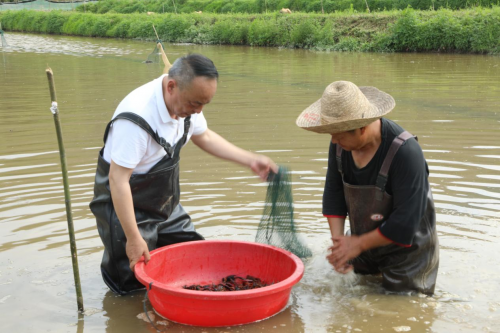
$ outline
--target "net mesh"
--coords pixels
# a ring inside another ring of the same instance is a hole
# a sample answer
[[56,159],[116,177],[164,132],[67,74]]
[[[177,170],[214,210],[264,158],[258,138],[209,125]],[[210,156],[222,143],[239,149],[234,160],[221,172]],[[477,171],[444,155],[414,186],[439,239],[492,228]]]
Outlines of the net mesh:
[[162,57],[161,52],[158,46],[158,43],[160,43],[164,50],[164,47],[161,41],[162,40],[157,40],[156,44],[155,42],[155,47],[153,51],[148,56],[146,61],[144,62],[148,63],[152,63],[157,64],[162,63]]
[[282,248],[295,254],[300,258],[305,258],[309,257],[313,254],[304,241],[300,239],[295,226],[293,208],[293,201],[291,183],[291,177],[288,168],[280,166],[277,174],[270,174],[264,211],[257,232],[255,240],[257,242],[271,245]]
[[2,48],[6,48],[8,45],[6,40],[4,36],[4,34],[2,30],[0,30],[1,40],[1,44]]

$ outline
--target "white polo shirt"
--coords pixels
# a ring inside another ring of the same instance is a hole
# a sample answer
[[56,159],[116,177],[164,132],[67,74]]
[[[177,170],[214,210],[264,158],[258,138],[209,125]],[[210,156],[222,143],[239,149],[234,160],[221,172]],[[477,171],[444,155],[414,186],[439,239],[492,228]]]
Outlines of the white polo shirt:
[[[111,126],[105,146],[103,157],[109,164],[112,160],[117,164],[123,167],[134,169],[133,173],[146,173],[159,161],[166,155],[165,150],[145,131],[133,122],[123,119],[118,119]],[[133,112],[145,119],[151,127],[155,131],[169,143],[173,146],[184,134],[184,118],[172,119],[167,109],[163,98],[162,81],[166,74],[134,90],[121,101],[112,118],[123,112]],[[186,144],[192,135],[201,135],[207,130],[207,122],[202,112],[191,116],[191,123],[187,138]]]

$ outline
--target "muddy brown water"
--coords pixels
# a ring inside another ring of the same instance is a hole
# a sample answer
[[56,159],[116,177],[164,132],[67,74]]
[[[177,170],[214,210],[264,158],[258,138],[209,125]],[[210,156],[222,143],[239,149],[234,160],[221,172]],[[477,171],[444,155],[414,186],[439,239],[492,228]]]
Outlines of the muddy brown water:
[[[189,52],[200,52],[213,59],[220,72],[219,89],[213,101],[205,110],[208,126],[242,148],[266,154],[292,169],[296,219],[300,233],[315,253],[306,263],[306,275],[293,291],[288,308],[276,316],[258,323],[228,328],[197,328],[168,322],[167,330],[174,332],[500,332],[500,244],[500,58],[480,55],[328,53],[283,49],[187,45],[167,45],[168,55],[171,60]],[[0,289],[0,320],[3,332],[154,332],[150,325],[136,317],[142,313],[142,293],[131,297],[116,297],[103,285],[99,269],[102,247],[88,204],[91,198],[96,159],[105,126],[120,100],[134,88],[158,76],[162,68],[142,63],[155,46],[151,43],[127,40],[98,39],[6,33],[9,49],[0,50]],[[392,94],[398,107],[388,116],[418,136],[430,167],[430,178],[437,208],[441,252],[439,277],[434,297],[384,294],[376,279],[340,275],[332,271],[325,258],[330,239],[326,221],[321,214],[321,200],[327,161],[328,137],[298,129],[294,122],[299,112],[320,97],[326,85],[335,80],[349,80],[361,85],[373,85]],[[181,173],[182,202],[191,215],[199,232],[209,239],[253,240],[262,213],[266,187],[250,171],[207,155],[190,143],[182,152]],[[81,317],[77,313],[58,151],[45,72],[47,63],[54,70],[68,164],[85,311]]]

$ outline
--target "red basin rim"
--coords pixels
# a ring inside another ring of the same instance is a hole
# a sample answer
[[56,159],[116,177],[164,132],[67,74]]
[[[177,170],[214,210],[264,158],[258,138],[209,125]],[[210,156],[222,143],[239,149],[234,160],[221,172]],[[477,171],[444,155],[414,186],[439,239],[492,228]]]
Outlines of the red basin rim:
[[[290,288],[294,285],[302,278],[304,271],[304,266],[300,258],[285,250],[273,246],[257,243],[259,246],[271,248],[276,251],[279,251],[292,258],[297,267],[293,274],[284,280],[270,286],[249,290],[221,292],[199,291],[190,290],[177,287],[172,287],[160,282],[156,282],[146,273],[144,268],[145,264],[142,260],[135,266],[135,272],[138,279],[143,283],[148,284],[153,282],[153,289],[161,289],[163,293],[169,294],[174,296],[198,299],[226,300],[254,298],[271,294],[277,293]],[[216,240],[209,242],[216,243],[242,243],[247,244],[250,242],[238,241]],[[181,243],[168,246],[171,248],[183,246],[188,243]],[[156,253],[151,253],[152,260]]]

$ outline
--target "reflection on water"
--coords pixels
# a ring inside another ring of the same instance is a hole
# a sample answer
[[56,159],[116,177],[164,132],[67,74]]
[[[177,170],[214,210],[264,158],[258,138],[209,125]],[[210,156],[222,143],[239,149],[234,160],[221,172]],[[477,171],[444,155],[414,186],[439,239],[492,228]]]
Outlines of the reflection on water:
[[[219,91],[205,112],[210,127],[243,148],[269,155],[279,164],[286,164],[292,171],[296,219],[301,235],[313,250],[314,256],[306,262],[306,275],[295,288],[288,309],[271,318],[255,324],[223,329],[202,329],[169,323],[168,330],[174,332],[379,332],[407,331],[420,332],[498,332],[500,303],[495,296],[500,293],[498,248],[500,215],[499,125],[500,58],[484,56],[425,54],[364,54],[318,53],[301,50],[185,45],[170,45],[166,48],[171,61],[187,52],[200,52],[212,58],[220,71]],[[151,43],[122,40],[107,40],[37,35],[7,34],[10,48],[2,51],[3,63],[0,75],[0,312],[5,331],[147,332],[155,330],[136,316],[142,312],[142,293],[131,297],[116,297],[102,284],[99,267],[102,248],[88,204],[92,196],[95,165],[105,126],[119,101],[131,90],[159,75],[162,68],[141,63],[153,48]],[[326,84],[340,79],[377,87],[392,94],[398,105],[389,116],[419,138],[431,172],[430,180],[436,202],[441,250],[440,269],[435,297],[416,295],[386,295],[376,277],[342,276],[333,271],[325,259],[330,240],[327,224],[320,212],[329,141],[327,137],[296,129],[295,120],[300,111],[319,98]],[[206,155],[190,144],[182,151],[181,174],[182,202],[191,215],[200,233],[210,239],[253,240],[263,209],[266,186],[247,170]],[[86,312],[82,318],[77,316],[58,152],[45,73],[47,63],[54,70],[69,170],[73,211]]]

